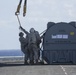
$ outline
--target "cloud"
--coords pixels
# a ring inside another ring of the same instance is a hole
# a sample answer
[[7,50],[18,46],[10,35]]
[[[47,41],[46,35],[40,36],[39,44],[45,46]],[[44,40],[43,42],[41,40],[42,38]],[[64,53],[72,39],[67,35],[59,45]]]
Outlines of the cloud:
[[[27,16],[23,17],[23,4],[22,4],[19,17],[22,25],[28,32],[30,28],[33,27],[40,32],[41,32],[47,28],[47,24],[49,21],[56,22],[66,21],[67,22],[74,20],[76,20],[76,0],[27,0],[27,10],[26,15]],[[0,39],[0,49],[3,48],[16,48],[14,49],[20,48],[20,46],[18,38],[19,28],[19,24],[17,19],[15,15],[15,12],[17,8],[17,6],[19,2],[19,0],[8,0],[8,2],[6,1],[5,3],[5,0],[2,0],[0,3],[0,10],[1,8],[0,15],[0,33],[2,37]],[[23,0],[23,2],[24,4],[24,0]]]
[[72,18],[76,18],[75,13],[76,13],[75,6],[74,4],[70,3],[65,3],[64,8],[65,6],[66,12],[67,12],[69,17]]

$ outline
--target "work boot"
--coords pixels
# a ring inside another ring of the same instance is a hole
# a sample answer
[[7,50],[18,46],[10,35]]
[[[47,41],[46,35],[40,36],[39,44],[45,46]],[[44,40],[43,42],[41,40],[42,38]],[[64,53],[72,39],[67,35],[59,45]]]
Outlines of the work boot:
[[35,62],[35,65],[38,65],[39,64],[37,59]]
[[26,59],[24,62],[25,65],[28,65],[28,63]]
[[32,60],[30,60],[30,65],[33,65],[34,63],[34,61]]

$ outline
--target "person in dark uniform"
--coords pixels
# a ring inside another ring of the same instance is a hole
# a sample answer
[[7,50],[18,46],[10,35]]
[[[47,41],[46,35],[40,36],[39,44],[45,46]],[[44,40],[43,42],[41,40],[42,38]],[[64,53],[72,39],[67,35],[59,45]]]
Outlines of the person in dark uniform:
[[19,39],[21,46],[21,51],[25,54],[24,63],[27,64],[29,63],[27,61],[29,57],[29,51],[27,46],[28,44],[27,39],[23,37],[24,35],[24,33],[20,32],[19,35],[20,36]]

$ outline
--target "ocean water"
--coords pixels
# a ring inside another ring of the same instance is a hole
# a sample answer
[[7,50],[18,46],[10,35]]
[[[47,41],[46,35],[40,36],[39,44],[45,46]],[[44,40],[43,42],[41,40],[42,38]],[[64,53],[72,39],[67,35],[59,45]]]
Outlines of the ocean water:
[[21,50],[15,50],[11,49],[13,50],[0,50],[0,56],[23,56],[23,54]]

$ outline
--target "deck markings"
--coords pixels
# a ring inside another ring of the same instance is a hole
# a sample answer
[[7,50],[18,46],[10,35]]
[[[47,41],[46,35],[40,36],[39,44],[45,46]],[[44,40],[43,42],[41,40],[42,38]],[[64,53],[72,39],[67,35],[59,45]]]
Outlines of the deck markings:
[[65,74],[66,75],[68,75],[64,67],[60,65],[61,68]]

